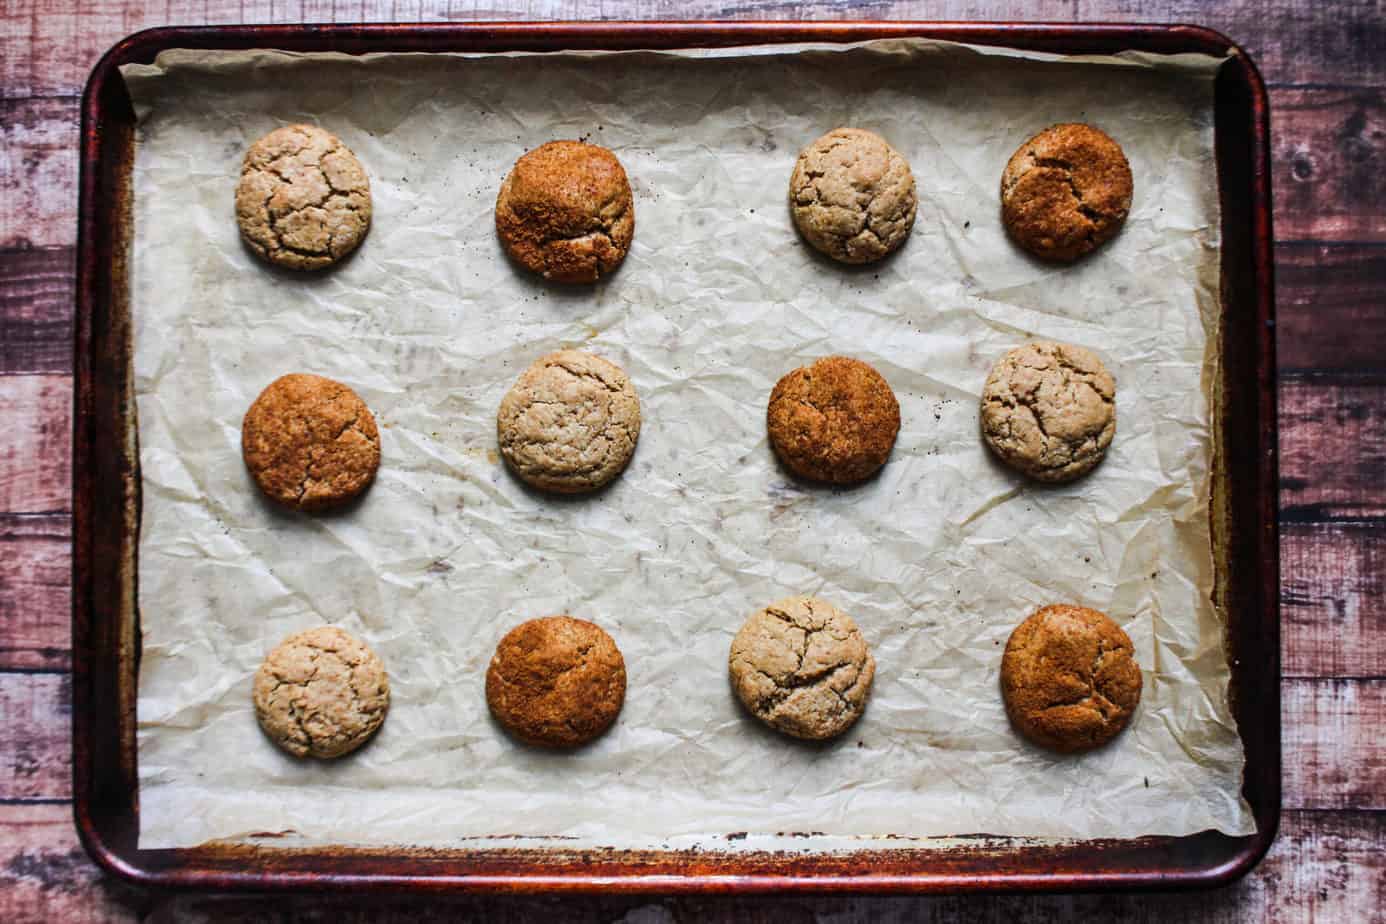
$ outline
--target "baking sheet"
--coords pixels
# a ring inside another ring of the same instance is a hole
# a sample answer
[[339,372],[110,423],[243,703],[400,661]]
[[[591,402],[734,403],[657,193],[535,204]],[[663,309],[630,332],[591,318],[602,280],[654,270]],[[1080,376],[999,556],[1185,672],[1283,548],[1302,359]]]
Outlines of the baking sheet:
[[[280,834],[303,843],[503,846],[531,837],[560,837],[564,846],[761,848],[913,845],[913,838],[983,833],[1044,839],[1254,831],[1240,788],[1243,752],[1228,708],[1222,622],[1210,599],[1208,390],[1216,383],[1217,225],[1210,58],[1191,55],[1075,59],[893,39],[859,46],[780,46],[712,52],[467,56],[174,52],[123,70],[138,110],[132,300],[143,491],[139,592],[143,644],[138,705],[141,848]],[[1074,759],[1032,749],[1008,727],[996,685],[1001,649],[1012,627],[1039,604],[1074,601],[1109,611],[1132,637],[1146,682],[1134,725],[1109,748]],[[622,363],[639,389],[645,421],[634,463],[609,491],[577,500],[538,495],[507,474],[495,451],[494,413],[501,396],[533,358],[566,345],[591,349]],[[495,240],[491,212],[499,182],[522,151],[555,137],[585,137],[616,150],[636,191],[636,240],[622,270],[594,288],[549,287],[510,266]],[[777,736],[743,715],[726,681],[727,646],[747,613],[791,592],[821,595],[855,616],[878,661],[866,716],[836,743],[812,747]],[[230,206],[243,149],[262,132],[293,121],[314,121],[341,135],[371,173],[375,226],[359,253],[335,271],[307,277],[268,269],[240,245]],[[1118,380],[1118,432],[1096,475],[1064,488],[1032,486],[991,460],[977,433],[977,398],[991,362],[1027,337],[1059,338],[1098,350]],[[382,470],[365,501],[344,514],[310,517],[282,513],[259,498],[239,459],[240,417],[267,382],[287,371],[314,371],[352,384],[382,424]],[[487,716],[482,674],[497,639],[519,620],[564,611],[603,624],[623,648],[630,678],[626,706],[613,732],[578,753],[548,754],[512,743]],[[1051,122],[1092,120],[1124,144],[1137,184],[1127,229],[1095,258],[1066,269],[1034,262],[1008,244],[998,218],[1000,168],[1021,140]],[[267,650],[289,633],[325,622],[339,623],[375,648],[391,672],[393,709],[375,742],[332,764],[289,759],[260,735],[250,703],[250,679]],[[841,123],[878,130],[912,161],[921,205],[912,238],[893,259],[861,271],[826,263],[795,237],[785,201],[789,171],[801,146]],[[764,402],[780,374],[828,353],[853,354],[882,370],[902,402],[902,429],[890,463],[872,483],[841,491],[798,484],[777,468],[764,434]]]

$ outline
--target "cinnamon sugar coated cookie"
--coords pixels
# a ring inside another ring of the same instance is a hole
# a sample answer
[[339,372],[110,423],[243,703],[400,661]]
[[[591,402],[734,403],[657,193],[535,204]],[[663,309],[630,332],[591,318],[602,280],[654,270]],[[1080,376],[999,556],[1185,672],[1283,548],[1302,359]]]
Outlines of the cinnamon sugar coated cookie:
[[382,725],[391,699],[386,669],[369,647],[337,626],[321,626],[291,636],[270,652],[256,674],[253,686],[253,700],[257,719],[267,736],[284,751],[299,757],[334,758],[361,747]]
[[523,373],[502,400],[497,417],[498,440],[502,457],[519,478],[538,489],[568,494],[598,490],[619,475],[633,455],[641,427],[640,404],[632,383],[620,367],[601,357],[578,350],[562,350],[542,357]]
[[781,462],[795,474],[810,479],[838,484],[859,482],[875,474],[887,461],[900,427],[900,413],[897,399],[885,379],[870,365],[849,357],[831,356],[794,370],[782,377],[773,389],[767,409],[767,426],[770,442]]
[[379,433],[373,415],[352,389],[334,380],[311,374],[288,374],[274,381],[260,394],[245,415],[242,428],[242,450],[244,463],[264,495],[283,506],[306,511],[324,510],[345,504],[366,490],[376,475],[380,459]]
[[1066,482],[1082,476],[1101,462],[1113,438],[1116,424],[1115,381],[1097,356],[1085,348],[1048,341],[1035,341],[1009,351],[994,366],[985,383],[981,404],[981,426],[985,442],[997,456],[1012,467],[1042,482]]
[[551,141],[521,156],[501,186],[495,209],[496,230],[508,254],[524,267],[553,281],[579,283],[592,282],[615,271],[625,257],[633,240],[634,210],[631,188],[622,165],[609,149],[579,141]]
[[1034,255],[1053,261],[1072,262],[1117,235],[1129,212],[1134,191],[1131,169],[1122,148],[1102,131],[1082,123],[1065,123],[1052,126],[1027,140],[1013,155],[1004,169],[1001,184],[1003,221],[1012,238]]
[[258,256],[278,266],[299,270],[321,269],[340,261],[360,244],[369,228],[373,211],[368,177],[359,160],[336,135],[315,126],[299,124],[276,129],[252,144],[245,156],[235,198],[236,217],[243,240]]
[[1107,616],[1099,611],[1073,605],[1051,605],[1040,609],[1015,628],[1005,648],[1001,670],[1001,687],[1007,713],[1018,731],[1035,744],[1061,752],[1087,751],[1107,743],[1127,726],[1139,702],[1143,681],[1129,636]]
[[816,249],[835,260],[852,265],[878,261],[905,243],[916,217],[917,202],[914,179],[907,160],[880,136],[858,128],[838,128],[815,140],[801,152],[791,176],[789,193],[792,216],[801,234]]
[[527,743],[554,748],[577,747],[597,737],[612,725],[623,706],[627,677],[623,657],[611,636],[594,624],[565,614],[526,621],[505,634],[498,645],[486,674],[486,698],[491,713],[509,732]]
[[857,721],[864,710],[874,677],[875,661],[852,618],[825,601],[805,596],[785,598],[752,614],[732,641],[729,658],[729,672],[734,691],[747,710],[769,726],[798,739],[823,740],[839,735]]

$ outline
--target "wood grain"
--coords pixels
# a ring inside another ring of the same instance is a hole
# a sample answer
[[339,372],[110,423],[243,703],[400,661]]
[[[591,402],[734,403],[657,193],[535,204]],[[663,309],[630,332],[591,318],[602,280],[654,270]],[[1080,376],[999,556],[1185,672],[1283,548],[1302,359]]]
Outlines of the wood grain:
[[26,673],[0,672],[0,802],[66,799],[71,795],[69,763],[70,683],[67,673]]
[[1359,241],[1386,242],[1386,217],[1381,207],[1386,201],[1386,95],[1381,88],[1277,88],[1272,97],[1272,158],[1276,232],[1280,240]]
[[0,515],[0,669],[66,669],[70,664],[70,590],[71,570],[70,521],[66,515]]
[[1376,523],[1289,523],[1282,529],[1281,544],[1282,671],[1286,677],[1386,677],[1386,530]]
[[195,0],[135,3],[130,0],[88,0],[77,7],[65,0],[10,0],[0,21],[0,43],[12,52],[0,59],[0,86],[8,97],[76,95],[96,59],[117,39],[141,28],[172,23],[349,22],[596,19],[824,19],[877,18],[881,19],[1192,22],[1220,30],[1243,45],[1273,82],[1366,85],[1386,84],[1386,21],[1378,0],[1341,0],[1332,4],[1297,0],[1236,0],[1218,5],[1201,0],[1169,0],[1157,6],[1135,0],[1035,0],[1022,6],[1003,0],[877,0],[796,2],[789,0],[616,0],[595,5],[589,0],[512,0],[502,5],[482,0],[248,0],[232,5],[217,5]]
[[0,420],[5,421],[5,439],[0,442],[0,511],[17,513],[60,512],[69,510],[71,438],[71,378],[57,375],[0,375]]
[[1281,519],[1298,522],[1333,519],[1360,519],[1386,516],[1386,407],[1386,378],[1347,379],[1295,376],[1283,378],[1279,387]]
[[1286,680],[1282,685],[1284,777],[1284,803],[1285,808],[1386,810],[1386,741],[1381,732],[1386,726],[1386,677],[1368,680]]
[[14,924],[94,924],[101,922],[133,921],[148,908],[148,899],[131,889],[105,879],[86,856],[76,837],[70,805],[0,805],[0,906],[5,921]]
[[79,101],[75,94],[63,97],[15,98],[7,92],[0,100],[0,250],[73,245],[76,239],[77,142]]
[[134,921],[235,924],[296,921],[326,924],[440,924],[453,921],[518,922],[561,921],[567,924],[666,924],[736,922],[747,924],[798,924],[864,921],[882,924],[940,924],[963,921],[973,924],[1014,924],[1018,921],[1119,921],[1137,924],[1229,924],[1248,920],[1278,924],[1371,922],[1372,909],[1386,904],[1386,858],[1379,848],[1386,836],[1386,813],[1290,812],[1283,821],[1280,835],[1257,873],[1222,891],[1179,895],[1008,896],[993,898],[769,898],[654,900],[491,898],[421,904],[399,900],[324,895],[266,898],[193,895],[147,896],[101,878],[80,851],[66,806],[2,806],[0,820],[0,901],[17,912],[5,920],[17,924],[56,922]]
[[1278,360],[1282,370],[1386,371],[1386,266],[1386,245],[1310,243],[1282,243],[1276,247],[1277,323]]
[[31,373],[68,373],[72,372],[74,281],[74,250],[70,247],[0,251],[0,375]]

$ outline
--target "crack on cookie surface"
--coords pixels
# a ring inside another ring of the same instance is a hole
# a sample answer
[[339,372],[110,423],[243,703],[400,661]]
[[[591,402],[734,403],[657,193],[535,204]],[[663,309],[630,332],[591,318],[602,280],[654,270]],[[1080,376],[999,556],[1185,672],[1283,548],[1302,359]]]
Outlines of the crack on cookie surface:
[[[790,180],[790,206],[797,227],[812,246],[837,261],[856,264],[879,260],[902,244],[913,226],[917,205],[913,176],[904,157],[879,136],[861,129],[837,129],[816,140],[801,152]],[[884,165],[878,176],[873,169],[878,161]],[[845,157],[836,153],[850,148]]]
[[293,269],[321,269],[336,262],[356,248],[369,228],[371,213],[369,181],[357,157],[334,135],[314,126],[295,125],[277,129],[255,143],[246,154],[236,195],[236,212],[242,235],[253,251],[270,262]]
[[627,375],[617,366],[591,354],[570,350],[544,356],[523,374],[502,401],[496,420],[502,457],[523,480],[537,487],[569,494],[597,489],[614,478],[627,466],[638,441],[640,426],[639,401]]

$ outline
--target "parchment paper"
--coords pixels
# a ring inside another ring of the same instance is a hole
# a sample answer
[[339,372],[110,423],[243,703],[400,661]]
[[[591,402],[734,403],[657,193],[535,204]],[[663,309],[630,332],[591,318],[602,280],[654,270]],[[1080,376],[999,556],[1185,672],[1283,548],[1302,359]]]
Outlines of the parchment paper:
[[[850,48],[775,47],[723,52],[429,57],[170,52],[125,74],[141,117],[135,172],[134,318],[143,497],[139,582],[143,644],[138,705],[141,847],[165,847],[278,832],[309,842],[447,845],[489,835],[565,837],[564,846],[821,848],[862,836],[1008,835],[1076,839],[1255,829],[1239,791],[1244,756],[1227,705],[1222,623],[1210,600],[1208,391],[1215,379],[1217,224],[1211,119],[1213,59],[1141,56],[1066,61],[934,43],[894,41]],[[1131,635],[1146,677],[1133,726],[1110,747],[1082,757],[1055,757],[1027,745],[1008,727],[997,687],[1007,633],[1036,606],[1067,600],[1109,611]],[[497,461],[494,416],[500,397],[535,357],[574,344],[619,361],[638,387],[645,421],[634,463],[608,492],[572,500],[529,492]],[[820,595],[854,615],[878,661],[866,716],[835,744],[810,747],[773,734],[741,712],[725,678],[728,644],[747,613],[792,592]],[[633,180],[636,240],[622,270],[595,288],[550,287],[511,267],[494,237],[492,210],[499,182],[520,153],[549,139],[580,136],[614,148]],[[315,276],[270,270],[240,245],[231,208],[241,155],[256,136],[289,121],[315,121],[340,134],[369,170],[375,207],[372,233],[348,264]],[[978,395],[992,361],[1029,337],[1057,338],[1097,349],[1118,379],[1118,433],[1095,475],[1063,488],[1033,486],[991,460],[978,434]],[[290,516],[262,501],[240,461],[240,419],[261,388],[287,371],[311,371],[350,383],[382,424],[382,470],[362,504],[337,516]],[[522,619],[565,611],[602,624],[622,646],[630,675],[627,702],[614,731],[578,753],[544,754],[510,741],[487,716],[482,676],[498,637]],[[998,179],[1010,152],[1033,131],[1060,120],[1092,120],[1124,144],[1137,186],[1126,230],[1094,258],[1067,269],[1031,261],[1007,241],[999,220]],[[379,738],[354,756],[332,763],[292,760],[262,737],[251,710],[251,676],[267,651],[289,633],[329,621],[365,638],[389,668],[394,702]],[[843,123],[878,130],[912,161],[920,200],[911,240],[887,262],[855,272],[817,258],[792,230],[785,189],[798,150]],[[799,485],[778,468],[765,438],[764,403],[782,373],[833,352],[872,362],[896,389],[904,424],[881,477],[846,491]]]

